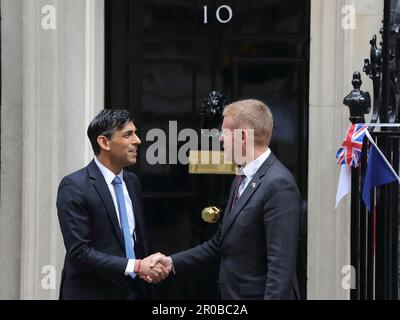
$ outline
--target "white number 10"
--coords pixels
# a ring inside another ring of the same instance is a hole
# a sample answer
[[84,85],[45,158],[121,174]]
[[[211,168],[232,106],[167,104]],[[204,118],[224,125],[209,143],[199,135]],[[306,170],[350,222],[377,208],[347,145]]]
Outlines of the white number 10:
[[[227,5],[223,5],[219,7],[216,12],[216,16],[217,20],[221,23],[227,23],[231,20],[233,16],[233,12],[231,8]],[[204,11],[204,24],[207,24],[208,22],[208,7],[206,6],[203,7]],[[228,16],[226,19],[222,19],[220,14],[223,9],[224,9],[228,12]]]

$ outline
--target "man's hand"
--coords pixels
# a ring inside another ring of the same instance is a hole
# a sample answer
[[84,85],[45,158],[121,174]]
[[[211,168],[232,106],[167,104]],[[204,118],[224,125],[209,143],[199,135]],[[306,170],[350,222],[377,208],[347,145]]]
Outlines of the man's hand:
[[[142,279],[149,283],[156,283],[166,278],[172,270],[173,268],[172,259],[158,252],[158,253],[152,255],[146,258],[150,260],[149,267],[151,271],[148,274],[146,274],[140,275],[141,279]],[[164,278],[162,278],[162,274],[160,277],[154,277],[151,273],[152,270],[153,271],[153,275],[156,270],[162,270],[163,272]]]
[[156,253],[151,256],[151,260],[150,267],[152,268],[159,264],[163,265],[168,271],[169,272],[171,272],[173,268],[173,265],[171,257],[167,256],[164,255],[160,253]]
[[170,270],[161,263],[153,263],[153,261],[154,257],[159,255],[164,256],[160,253],[156,253],[141,260],[140,264],[140,268],[138,273],[139,277],[149,283],[157,283],[163,280],[168,277]]

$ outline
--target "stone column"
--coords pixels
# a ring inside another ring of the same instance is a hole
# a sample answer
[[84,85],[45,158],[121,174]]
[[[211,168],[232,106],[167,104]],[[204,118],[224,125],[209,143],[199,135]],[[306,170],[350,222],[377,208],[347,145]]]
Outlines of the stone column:
[[[336,210],[334,210],[339,168],[335,160],[336,150],[343,140],[347,129],[350,125],[348,108],[343,105],[343,99],[351,90],[352,72],[357,71],[362,72],[364,58],[369,58],[369,41],[375,33],[379,36],[379,30],[383,16],[383,0],[355,0],[351,1],[339,0],[311,0],[311,42],[310,65],[310,102],[309,135],[309,185],[308,189],[309,199],[308,222],[308,299],[349,299],[349,290],[342,289],[342,267],[350,264],[350,196],[346,198]],[[351,8],[344,6],[352,6],[355,10],[355,30],[350,27],[346,16]],[[363,91],[369,91],[372,95],[372,83],[367,76],[363,74]]]
[[[20,191],[10,206],[20,207],[21,227],[19,232],[21,265],[14,264],[16,272],[20,272],[20,282],[19,297],[23,299],[54,299],[58,297],[59,283],[64,255],[64,249],[56,212],[56,193],[59,182],[63,176],[86,165],[91,157],[90,146],[86,137],[86,128],[91,118],[103,107],[104,59],[104,1],[94,0],[2,0],[11,7],[19,5],[21,10],[15,12],[15,16],[20,22],[22,12],[22,44],[17,52],[22,53],[22,64],[19,68],[22,75],[22,84],[18,89],[23,105],[17,119],[21,122],[19,140],[20,148],[6,141],[10,150],[15,153],[15,162],[21,161],[18,168]],[[1,168],[8,173],[12,166]],[[10,38],[15,34],[12,30],[8,30]],[[8,65],[8,60],[3,59],[3,65]],[[3,190],[4,181],[3,176],[1,181]],[[10,252],[11,248],[5,248],[6,252]],[[10,55],[9,60],[15,60]],[[5,151],[2,147],[2,156]]]
[[21,236],[21,226],[22,220],[21,216],[22,174],[22,107],[23,103],[22,94],[22,70],[21,66],[22,56],[22,1],[10,0],[1,0],[1,78],[2,92],[1,111],[1,158],[0,166],[1,170],[0,183],[0,264],[2,270],[0,274],[0,299],[18,299],[20,291]]

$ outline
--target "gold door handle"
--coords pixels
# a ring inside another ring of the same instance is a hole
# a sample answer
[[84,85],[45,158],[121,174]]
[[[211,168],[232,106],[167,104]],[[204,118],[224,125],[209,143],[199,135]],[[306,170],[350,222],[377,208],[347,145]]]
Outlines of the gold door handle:
[[202,219],[206,222],[209,223],[215,223],[219,221],[221,214],[221,209],[218,208],[214,206],[210,207],[204,208],[201,214]]

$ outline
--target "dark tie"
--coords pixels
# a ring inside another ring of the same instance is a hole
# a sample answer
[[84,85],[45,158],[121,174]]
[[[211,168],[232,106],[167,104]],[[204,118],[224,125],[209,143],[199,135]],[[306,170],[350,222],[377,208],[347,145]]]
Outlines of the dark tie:
[[[112,182],[116,195],[119,211],[121,228],[123,233],[125,248],[126,257],[129,259],[136,259],[134,250],[133,245],[133,240],[130,234],[129,226],[126,208],[121,179],[117,175]],[[129,275],[133,278],[137,277],[135,273]]]
[[236,182],[234,197],[232,202],[231,209],[231,211],[233,207],[234,207],[237,202],[239,198],[239,189],[242,182],[245,178],[247,176],[243,175],[237,175],[235,178],[235,184]]

